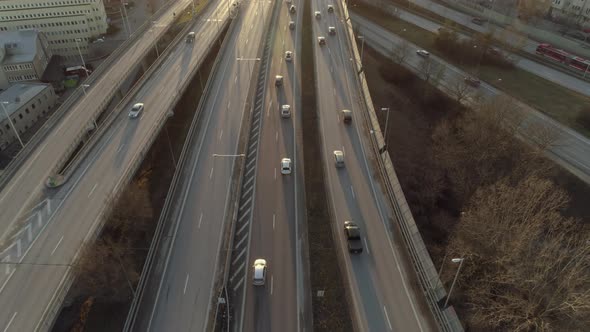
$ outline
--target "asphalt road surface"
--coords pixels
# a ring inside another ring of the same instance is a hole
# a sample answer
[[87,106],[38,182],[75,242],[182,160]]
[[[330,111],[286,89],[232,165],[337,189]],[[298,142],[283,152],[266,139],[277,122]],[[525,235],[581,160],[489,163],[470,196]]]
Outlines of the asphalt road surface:
[[52,169],[66,152],[75,138],[85,126],[90,123],[94,109],[103,102],[104,97],[111,88],[126,78],[125,74],[128,68],[136,65],[141,58],[153,47],[153,41],[164,33],[165,27],[173,22],[172,12],[179,12],[192,0],[180,0],[169,7],[168,11],[155,21],[153,28],[128,48],[117,62],[102,75],[91,87],[87,88],[87,96],[79,100],[68,112],[61,122],[30,155],[6,186],[0,194],[0,240],[4,239],[16,227],[16,223],[30,205],[35,204],[42,192],[46,179],[52,173]]
[[[8,262],[20,262],[20,264],[3,264],[0,274],[0,328],[3,332],[45,330],[51,327],[42,325],[42,317],[59,313],[61,301],[59,291],[61,285],[68,282],[66,278],[83,242],[91,238],[98,225],[100,213],[110,204],[109,197],[121,187],[123,176],[140,157],[138,152],[146,146],[146,142],[172,109],[172,103],[182,82],[189,79],[189,73],[206,55],[207,47],[198,47],[211,44],[215,39],[218,29],[215,24],[202,19],[203,15],[194,25],[198,43],[187,44],[182,40],[152,77],[138,91],[135,97],[121,110],[112,124],[99,139],[67,183],[56,191],[47,191],[55,206],[55,212],[38,237],[33,240],[29,248],[22,248],[22,257],[13,257]],[[146,108],[138,119],[129,119],[128,110],[135,102],[143,102]],[[226,6],[211,6],[205,15],[224,17],[227,10]],[[34,169],[28,169],[27,179],[35,178]],[[57,142],[50,141],[40,150],[45,153],[50,145]],[[57,306],[50,305],[55,299]],[[63,123],[69,123],[70,117]]]
[[[574,174],[587,183],[590,183],[590,140],[571,129],[561,124],[538,111],[524,104],[516,102],[524,111],[529,121],[538,122],[553,130],[557,136],[557,140],[553,145],[549,147],[548,156],[556,162]],[[391,48],[392,43],[399,43],[402,38],[382,28],[375,24],[363,19],[354,20],[359,25],[361,34],[365,36],[366,42],[381,52],[389,52]],[[430,57],[445,65],[447,69],[442,82],[451,82],[462,79],[468,75],[459,69],[452,65],[431,54]],[[477,93],[482,95],[487,98],[503,94],[503,93],[483,81],[480,87],[473,94]],[[405,60],[404,65],[411,68],[415,71],[422,59],[415,52],[411,52]],[[410,44],[412,50],[419,49],[417,46]]]
[[177,228],[172,235],[174,240],[165,263],[164,275],[158,288],[153,291],[158,293],[154,306],[142,308],[143,321],[136,330],[141,331],[203,331],[207,324],[211,301],[217,263],[220,258],[219,252],[228,203],[231,177],[236,156],[243,152],[237,152],[240,127],[246,106],[246,100],[252,78],[255,60],[258,55],[263,33],[262,3],[243,1],[235,25],[228,38],[226,48],[219,56],[219,69],[214,77],[209,93],[206,97],[201,120],[188,163],[180,183],[186,183],[175,206]]
[[[250,241],[247,277],[245,281],[246,293],[243,311],[242,330],[255,332],[272,331],[312,331],[311,308],[305,308],[305,304],[310,301],[306,295],[310,292],[304,288],[302,279],[308,270],[303,265],[301,242],[301,226],[305,222],[304,215],[303,176],[302,151],[298,147],[296,132],[301,123],[300,100],[300,36],[303,7],[303,0],[297,0],[292,3],[298,10],[294,15],[288,12],[289,5],[282,0],[278,5],[278,17],[272,42],[270,66],[266,88],[260,145],[256,173],[255,204],[250,232]],[[261,257],[267,261],[268,269],[265,286],[256,286],[252,285],[253,261]],[[293,163],[293,172],[289,175],[282,175],[280,162],[282,158],[290,158]],[[281,117],[280,110],[283,104],[291,105],[291,116],[286,118]],[[282,75],[284,79],[283,86],[277,88],[274,83],[274,75]],[[289,63],[285,59],[285,51],[293,51],[293,60]],[[289,30],[288,25],[291,20],[297,23],[295,30]]]
[[[418,286],[414,283],[415,277],[412,267],[401,259],[401,253],[405,250],[402,243],[394,240],[392,223],[394,216],[385,194],[375,178],[374,157],[370,152],[369,131],[361,114],[359,86],[354,76],[355,72],[351,49],[346,33],[346,25],[339,9],[333,14],[326,12],[327,1],[313,0],[312,11],[321,11],[321,19],[314,19],[313,27],[315,36],[326,36],[326,45],[320,46],[315,38],[316,80],[320,114],[319,118],[329,196],[337,234],[337,246],[344,257],[346,272],[353,301],[353,313],[362,331],[428,331],[436,329]],[[351,220],[359,225],[362,233],[364,250],[361,254],[348,254],[343,228],[344,220]],[[345,168],[335,168],[333,150],[340,150],[344,152]],[[351,109],[354,119],[350,125],[343,124],[340,112],[343,109]],[[336,26],[336,35],[328,35],[327,26]]]

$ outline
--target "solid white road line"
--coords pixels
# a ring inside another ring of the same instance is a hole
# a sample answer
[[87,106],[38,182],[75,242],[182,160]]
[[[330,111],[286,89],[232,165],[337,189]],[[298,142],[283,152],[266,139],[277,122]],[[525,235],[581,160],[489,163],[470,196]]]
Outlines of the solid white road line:
[[223,135],[223,130],[221,130],[219,138],[220,141]]
[[201,213],[200,216],[198,226],[199,229],[201,226],[202,219],[203,217],[203,213]]
[[384,305],[383,310],[385,314],[386,319],[389,326],[389,329],[392,330],[392,326],[389,318],[388,315],[387,311],[385,306]]
[[8,331],[9,328],[12,323],[18,312],[14,312],[14,313],[8,323],[3,331],[4,332]]
[[368,255],[369,253],[370,255],[370,252],[368,244],[366,238],[363,238],[363,239],[365,243],[365,247]]
[[58,242],[52,251],[50,255],[51,256],[53,255],[61,243],[64,237],[63,235],[62,235]]
[[211,179],[212,177],[214,168],[212,166],[212,169],[211,169],[209,178]]
[[275,167],[274,172],[274,178],[276,181],[277,175],[277,170]]
[[121,145],[120,145],[116,152],[119,153],[122,149],[124,146],[124,144],[123,144]]
[[92,188],[88,195],[89,198],[91,195],[92,195],[98,184],[97,182]]
[[278,142],[278,132],[277,130],[275,137],[275,141]]
[[187,287],[188,285],[189,275],[188,272],[185,280],[184,288],[183,293],[184,294],[186,294]]
[[273,215],[273,231],[275,228],[275,221],[276,217],[274,213]]
[[274,277],[275,276],[271,275],[271,280],[270,291],[270,295],[274,294],[273,293],[273,291]]
[[351,193],[353,198],[355,198],[355,195],[353,186],[351,184]]

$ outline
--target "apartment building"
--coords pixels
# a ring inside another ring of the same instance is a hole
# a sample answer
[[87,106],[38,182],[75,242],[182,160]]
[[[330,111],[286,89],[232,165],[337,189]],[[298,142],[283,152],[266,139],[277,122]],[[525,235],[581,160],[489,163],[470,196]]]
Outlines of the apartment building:
[[590,0],[552,0],[551,9],[551,16],[567,20],[574,23],[586,26],[590,25]]
[[87,54],[89,42],[106,32],[108,28],[103,0],[0,0],[0,32],[10,32],[33,29],[41,31],[46,35],[51,53],[63,56],[67,59],[72,60],[79,57],[78,53]]
[[57,97],[51,84],[33,83],[16,83],[11,86],[0,94],[0,150],[4,150],[11,143],[17,139],[16,130],[21,136],[39,120],[50,111],[57,101]]
[[25,81],[36,81],[40,80],[51,59],[52,54],[50,49],[48,41],[44,33],[34,30],[26,30],[22,31],[0,32],[0,90],[7,89],[10,84]]

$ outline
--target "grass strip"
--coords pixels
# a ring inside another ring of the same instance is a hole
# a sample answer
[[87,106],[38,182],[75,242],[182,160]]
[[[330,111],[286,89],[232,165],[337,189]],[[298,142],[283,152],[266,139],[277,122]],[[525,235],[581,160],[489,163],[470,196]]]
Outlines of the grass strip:
[[436,34],[394,17],[373,6],[367,5],[358,1],[351,9],[355,13],[371,20],[386,29],[419,46],[424,48],[448,62],[467,72],[478,72],[479,78],[508,94],[546,114],[561,123],[576,130],[585,136],[590,137],[590,125],[584,120],[590,117],[590,98],[573,91],[526,71],[517,68],[513,69],[505,69],[494,66],[481,65],[480,67],[464,65],[440,52],[434,46]]

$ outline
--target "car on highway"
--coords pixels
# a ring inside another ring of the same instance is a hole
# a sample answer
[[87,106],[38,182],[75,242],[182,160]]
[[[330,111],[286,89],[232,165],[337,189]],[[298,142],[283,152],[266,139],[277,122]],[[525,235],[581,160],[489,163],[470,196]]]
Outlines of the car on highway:
[[295,23],[294,21],[290,21],[289,24],[289,28],[290,30],[294,30],[295,28]]
[[291,115],[291,106],[287,104],[281,106],[281,111],[280,109],[281,117],[284,118],[289,118]]
[[283,158],[281,161],[281,172],[284,176],[285,175],[291,174],[292,168],[291,163],[292,165],[291,159],[289,158]]
[[253,275],[253,285],[258,286],[263,286],[265,283],[266,276],[267,270],[267,264],[265,259],[260,258],[255,260],[253,268],[254,268]]
[[417,50],[416,53],[418,56],[425,57],[429,57],[429,55],[430,55],[428,51],[421,49],[419,50]]
[[293,5],[291,5],[289,9],[290,14],[291,13],[295,13],[296,11],[296,7]]
[[327,8],[328,13],[333,13],[334,11],[333,5],[328,5]]
[[342,168],[345,166],[344,159],[344,153],[340,150],[336,150],[333,152],[335,164],[336,168]]
[[278,87],[282,85],[283,81],[283,76],[281,75],[276,75],[275,78],[275,85]]
[[328,26],[328,31],[329,35],[335,35],[336,31],[335,27],[331,26],[329,28]]
[[352,112],[349,110],[345,109],[341,111],[342,115],[343,121],[345,124],[350,124],[352,121]]
[[325,39],[325,37],[321,36],[319,37],[317,37],[319,45],[324,45],[326,44]]
[[347,241],[347,246],[350,253],[362,253],[363,247],[361,238],[360,229],[354,222],[350,221],[344,221],[344,230]]
[[195,32],[192,32],[192,31],[188,33],[186,39],[186,43],[190,43],[194,42],[195,38]]
[[285,59],[287,62],[291,62],[293,58],[293,53],[290,51],[286,51],[285,54]]
[[314,15],[316,19],[320,19],[321,18],[321,14],[320,11],[316,11],[315,10]]
[[140,115],[144,108],[144,104],[142,103],[135,103],[129,112],[129,114],[128,114],[130,118],[136,118]]
[[487,22],[487,20],[483,18],[479,17],[473,17],[471,20],[471,22],[478,25],[482,25]]
[[480,86],[481,85],[481,81],[478,79],[474,77],[465,77],[464,80],[464,82],[468,85],[476,88]]

